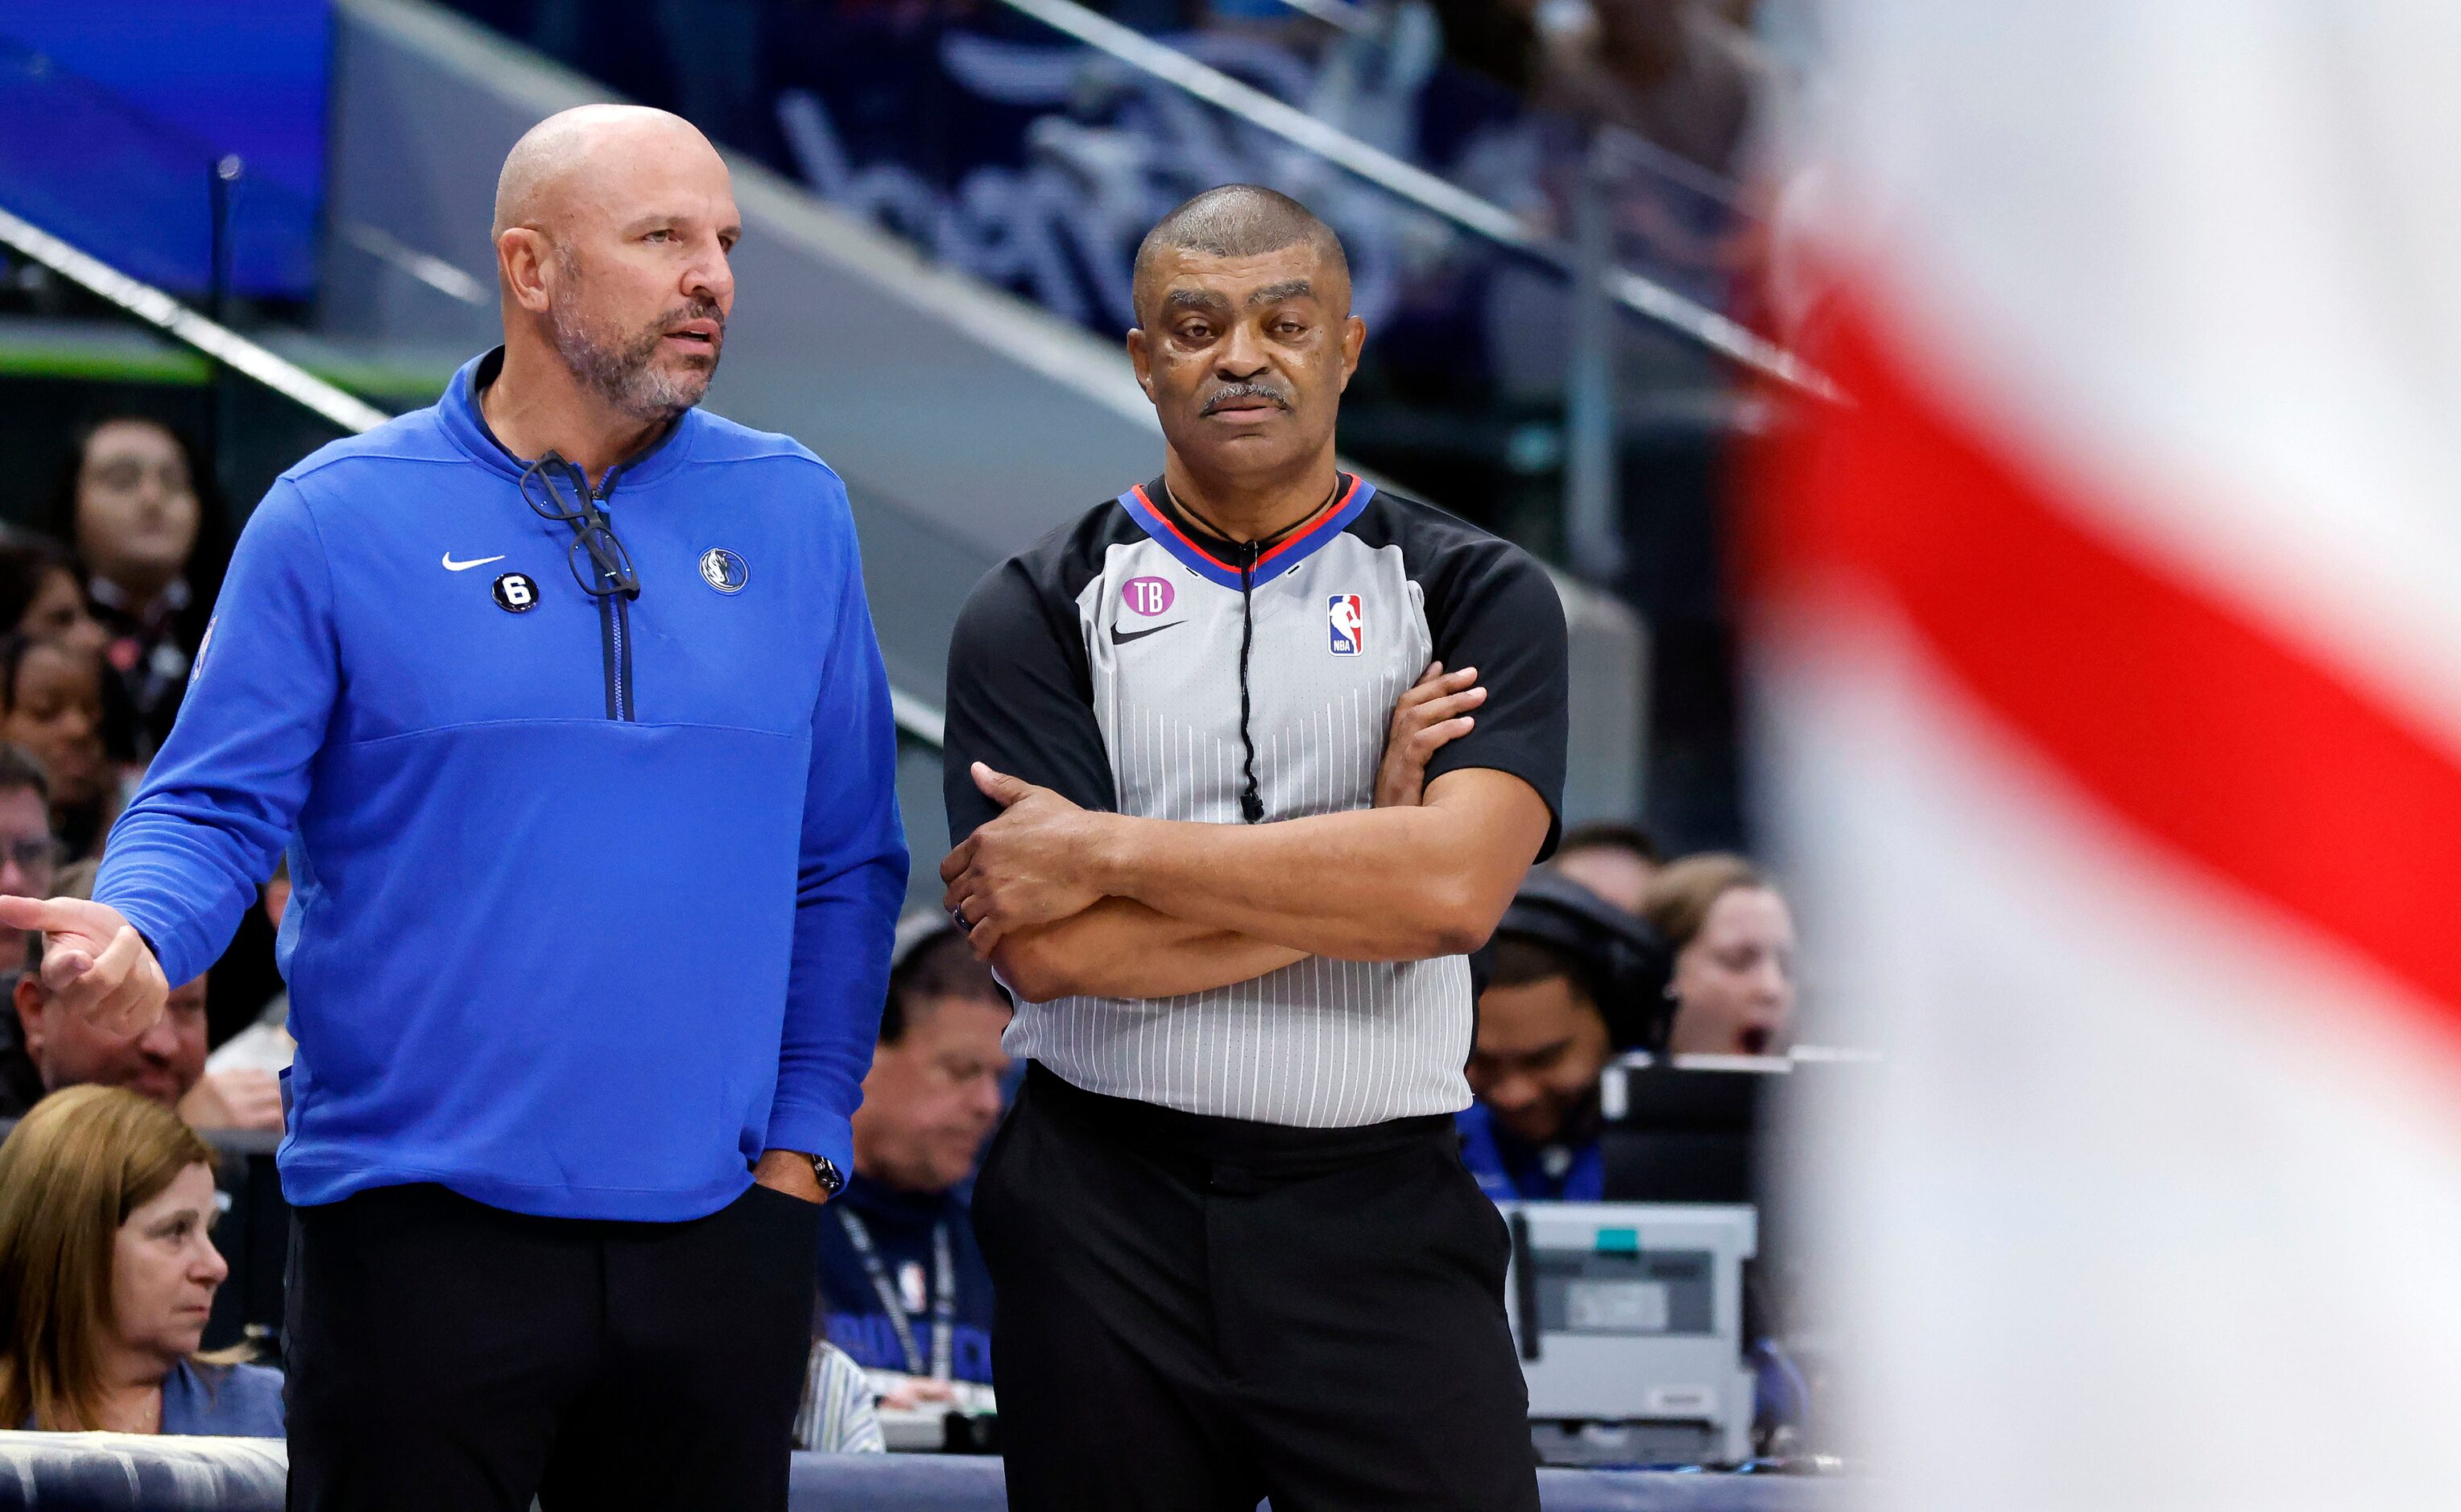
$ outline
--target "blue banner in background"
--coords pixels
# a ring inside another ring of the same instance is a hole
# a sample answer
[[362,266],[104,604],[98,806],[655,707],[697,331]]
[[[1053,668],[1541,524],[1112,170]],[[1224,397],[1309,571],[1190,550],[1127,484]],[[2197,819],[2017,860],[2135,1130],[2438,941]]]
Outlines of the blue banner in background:
[[233,290],[252,296],[304,301],[313,295],[332,42],[330,0],[0,0],[0,203],[134,275],[183,294],[200,294],[210,285],[214,162],[234,155],[244,166],[227,198]]

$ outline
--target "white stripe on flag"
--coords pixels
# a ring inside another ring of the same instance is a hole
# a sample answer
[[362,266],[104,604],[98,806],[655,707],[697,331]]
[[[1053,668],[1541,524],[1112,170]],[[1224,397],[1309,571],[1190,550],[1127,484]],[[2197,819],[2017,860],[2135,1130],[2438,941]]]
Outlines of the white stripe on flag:
[[2010,742],[1876,615],[1794,626],[1763,685],[1778,798],[1821,965],[1822,1038],[1887,1045],[1891,1063],[1853,1104],[1808,1110],[1793,1142],[1802,1199],[1816,1212],[1861,1367],[1842,1395],[1860,1415],[1871,1507],[1891,1512],[2304,1512],[2461,1507],[2461,1460],[2448,1447],[2461,1389],[2461,1048],[2380,974],[2145,846]]

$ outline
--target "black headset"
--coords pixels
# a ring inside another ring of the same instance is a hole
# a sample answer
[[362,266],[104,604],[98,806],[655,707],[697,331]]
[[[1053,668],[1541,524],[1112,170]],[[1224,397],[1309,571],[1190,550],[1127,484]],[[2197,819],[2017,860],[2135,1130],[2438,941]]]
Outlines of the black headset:
[[[1548,946],[1576,964],[1582,983],[1603,1012],[1616,1050],[1661,1052],[1666,1042],[1675,1006],[1665,993],[1671,975],[1671,953],[1648,923],[1623,912],[1580,884],[1549,870],[1531,870],[1497,926],[1496,937],[1518,936]],[[1474,988],[1482,996],[1492,970],[1492,942],[1472,958]]]

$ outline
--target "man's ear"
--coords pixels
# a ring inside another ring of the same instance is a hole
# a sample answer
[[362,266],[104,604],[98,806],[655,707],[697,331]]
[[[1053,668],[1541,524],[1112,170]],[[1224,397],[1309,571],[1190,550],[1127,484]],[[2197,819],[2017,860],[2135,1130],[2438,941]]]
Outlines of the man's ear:
[[1342,389],[1345,393],[1348,383],[1355,374],[1360,359],[1366,332],[1363,320],[1355,314],[1345,318],[1342,335],[1343,363]]
[[35,969],[31,969],[19,974],[11,992],[13,1006],[20,1024],[23,1042],[29,1057],[38,1061],[45,1039],[44,1010],[50,1002]]
[[550,306],[550,273],[546,266],[553,252],[545,234],[527,226],[513,226],[501,233],[497,245],[501,276],[516,303],[532,313],[544,313]]
[[1125,344],[1138,384],[1150,399],[1150,350],[1146,334],[1139,328],[1132,328],[1125,333]]

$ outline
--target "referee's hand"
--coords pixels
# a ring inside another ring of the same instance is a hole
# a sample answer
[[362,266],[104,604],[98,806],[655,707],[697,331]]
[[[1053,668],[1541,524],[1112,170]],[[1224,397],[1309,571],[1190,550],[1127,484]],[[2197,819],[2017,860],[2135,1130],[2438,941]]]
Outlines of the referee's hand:
[[1377,776],[1372,806],[1379,808],[1415,806],[1423,801],[1427,764],[1438,749],[1471,731],[1475,722],[1469,712],[1487,701],[1487,689],[1475,685],[1477,669],[1472,667],[1447,672],[1438,660],[1430,664],[1418,681],[1398,699],[1389,724],[1387,744]]
[[942,902],[980,957],[986,958],[1007,933],[1074,916],[1099,901],[1102,894],[1082,882],[1103,816],[1090,813],[1054,792],[998,772],[978,761],[972,764],[971,776],[983,794],[1003,805],[1003,813],[979,827],[945,858],[939,871],[948,887]]
[[98,1030],[128,1037],[150,1030],[163,1012],[169,990],[159,962],[140,936],[117,909],[103,904],[74,898],[33,899],[0,895],[0,926],[41,931],[45,938],[40,978],[52,997]]

